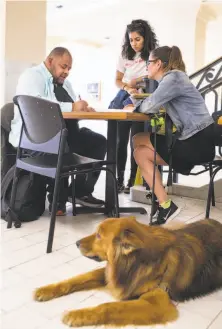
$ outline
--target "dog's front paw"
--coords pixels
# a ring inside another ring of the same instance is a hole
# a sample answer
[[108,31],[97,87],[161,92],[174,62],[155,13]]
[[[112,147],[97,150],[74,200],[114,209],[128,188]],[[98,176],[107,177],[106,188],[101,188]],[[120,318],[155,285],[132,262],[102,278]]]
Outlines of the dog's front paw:
[[39,288],[34,291],[34,300],[41,302],[42,301],[47,301],[52,299],[56,297],[57,297],[56,286],[57,285],[47,285],[49,286],[44,286]]
[[94,320],[95,315],[92,309],[81,309],[77,310],[71,311],[65,313],[62,319],[62,322],[67,325],[71,327],[78,327],[83,326],[96,324],[95,319]]
[[79,310],[75,310],[77,311],[70,311],[65,313],[62,319],[62,322],[67,325],[71,327],[77,327],[83,325],[82,322],[81,315],[79,314]]

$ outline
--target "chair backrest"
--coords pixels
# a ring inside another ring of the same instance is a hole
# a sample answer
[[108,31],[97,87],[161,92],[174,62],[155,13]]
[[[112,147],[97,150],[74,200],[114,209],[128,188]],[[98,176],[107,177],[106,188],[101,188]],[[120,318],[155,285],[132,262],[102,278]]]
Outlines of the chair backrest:
[[156,90],[158,86],[158,82],[155,80],[150,79],[146,78],[143,79],[145,83],[145,92],[148,93],[152,93]]
[[59,104],[37,97],[30,96],[24,95],[19,95],[14,97],[13,101],[18,107],[22,118],[23,124],[23,128],[21,134],[19,147],[26,149],[42,152],[54,154],[58,154],[60,145],[60,141],[62,136],[67,136],[67,132],[66,127],[64,122]]

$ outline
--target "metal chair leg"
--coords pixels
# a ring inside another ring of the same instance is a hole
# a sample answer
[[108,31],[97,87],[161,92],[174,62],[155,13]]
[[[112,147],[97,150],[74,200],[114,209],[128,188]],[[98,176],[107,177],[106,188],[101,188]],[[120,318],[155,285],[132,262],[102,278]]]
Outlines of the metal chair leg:
[[113,211],[109,213],[109,216],[116,216],[114,217],[118,218],[120,217],[119,210],[119,206],[118,191],[117,180],[115,175],[113,171],[106,167],[107,168],[103,167],[105,168],[100,169],[103,170],[109,173],[109,176],[110,174],[113,180],[113,185],[114,201],[115,211],[115,215],[113,215]]
[[[169,171],[168,175],[167,184],[168,187],[172,187],[173,183],[173,171],[172,166],[173,165],[169,164]],[[172,161],[172,159],[169,160]],[[171,155],[170,156],[171,158]]]
[[213,180],[212,193],[212,206],[216,207],[215,206],[215,197],[214,186],[214,182]]
[[173,183],[178,183],[178,174],[174,169],[173,172]]
[[149,225],[151,226],[153,222],[153,218],[155,203],[155,189],[156,173],[156,153],[157,155],[156,146],[156,124],[155,122],[154,131],[154,154],[153,171],[153,176],[152,189],[152,201],[151,205],[150,220]]
[[13,181],[12,188],[10,203],[10,207],[9,212],[11,209],[11,213],[8,213],[7,216],[7,228],[11,228],[12,227],[13,215],[13,211],[15,203],[17,189],[18,181],[19,177],[20,169],[16,167],[15,169]]
[[[215,206],[215,196],[214,187],[214,183],[213,181],[212,194],[212,206]],[[210,164],[209,167],[210,179],[212,177],[213,171],[212,164]]]
[[51,215],[49,232],[47,246],[47,253],[51,253],[52,251],[53,240],[54,236],[55,224],[56,220],[57,202],[59,194],[60,178],[61,177],[56,177],[55,182],[54,190],[53,195],[52,210]]
[[110,173],[112,176],[114,184],[113,186],[114,188],[114,192],[115,208],[115,217],[118,218],[120,217],[119,210],[119,206],[118,191],[117,181],[115,176],[113,172],[110,172]]
[[77,212],[76,211],[76,204],[75,189],[75,179],[74,175],[71,175],[72,187],[72,212],[73,216],[76,216]]
[[157,167],[161,176],[162,180],[163,178],[163,166],[159,165]]
[[213,172],[211,176],[211,177],[209,185],[208,194],[207,202],[206,213],[205,217],[208,219],[210,214],[211,202],[213,190],[214,179],[218,171],[222,169],[222,167],[217,167]]

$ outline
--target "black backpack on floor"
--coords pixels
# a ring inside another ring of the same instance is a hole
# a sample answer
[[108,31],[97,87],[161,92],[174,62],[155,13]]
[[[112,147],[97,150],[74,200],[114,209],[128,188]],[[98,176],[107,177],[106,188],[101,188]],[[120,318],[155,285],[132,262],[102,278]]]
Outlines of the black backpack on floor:
[[15,227],[20,227],[22,222],[27,222],[37,220],[43,213],[45,209],[46,189],[46,177],[35,174],[21,170],[19,177],[15,201],[15,205],[13,210],[9,208],[12,189],[13,178],[14,174],[15,166],[12,166],[2,180],[1,185],[1,218],[8,221],[8,216],[12,216],[12,219],[15,223]]

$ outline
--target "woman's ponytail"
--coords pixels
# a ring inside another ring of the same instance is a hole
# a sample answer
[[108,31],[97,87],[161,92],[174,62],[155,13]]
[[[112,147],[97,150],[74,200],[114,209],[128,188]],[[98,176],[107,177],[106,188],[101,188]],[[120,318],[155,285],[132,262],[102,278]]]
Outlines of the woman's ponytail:
[[167,67],[168,70],[173,70],[175,69],[180,70],[185,72],[185,65],[183,61],[182,56],[180,49],[176,46],[172,46],[169,58],[169,61]]
[[185,66],[180,49],[176,46],[169,47],[167,46],[163,46],[157,48],[152,51],[152,55],[156,58],[161,60],[163,64],[163,68],[165,72],[176,69],[177,70],[179,70],[185,72]]

